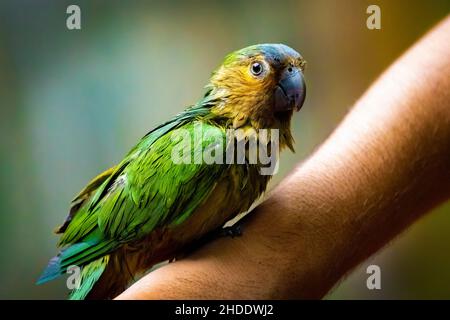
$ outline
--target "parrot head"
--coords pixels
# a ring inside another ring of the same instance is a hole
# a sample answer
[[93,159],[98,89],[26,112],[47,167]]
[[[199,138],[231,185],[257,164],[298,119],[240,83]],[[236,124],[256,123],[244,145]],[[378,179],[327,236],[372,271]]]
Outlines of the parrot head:
[[[206,97],[215,101],[211,112],[230,119],[235,129],[248,124],[255,128],[273,128],[289,130],[291,117],[294,111],[298,111],[302,106],[305,98],[306,90],[303,74],[306,63],[300,54],[293,49],[283,44],[260,44],[247,47],[229,54],[225,59],[223,63],[213,74],[208,85]],[[289,136],[291,132],[286,132]]]

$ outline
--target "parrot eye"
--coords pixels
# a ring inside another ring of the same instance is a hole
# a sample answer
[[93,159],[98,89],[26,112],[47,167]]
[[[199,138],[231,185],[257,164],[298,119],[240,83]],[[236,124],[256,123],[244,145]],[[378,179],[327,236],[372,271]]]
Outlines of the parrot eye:
[[255,62],[251,65],[250,69],[251,73],[256,76],[259,76],[263,71],[263,65],[259,62]]

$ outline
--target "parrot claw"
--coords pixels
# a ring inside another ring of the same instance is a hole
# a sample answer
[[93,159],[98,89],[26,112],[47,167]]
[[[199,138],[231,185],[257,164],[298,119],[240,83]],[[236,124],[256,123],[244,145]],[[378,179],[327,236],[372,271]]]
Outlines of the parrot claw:
[[202,246],[216,239],[225,237],[229,237],[234,238],[242,235],[242,226],[238,223],[236,223],[231,226],[227,227],[223,227],[219,229],[216,229],[210,232],[196,241],[195,241],[183,249],[183,253],[178,255],[168,262],[173,262],[180,259],[185,256]]
[[219,233],[220,236],[225,237],[230,237],[232,238],[243,235],[242,234],[242,227],[240,224],[236,223],[234,225],[227,227],[222,228]]

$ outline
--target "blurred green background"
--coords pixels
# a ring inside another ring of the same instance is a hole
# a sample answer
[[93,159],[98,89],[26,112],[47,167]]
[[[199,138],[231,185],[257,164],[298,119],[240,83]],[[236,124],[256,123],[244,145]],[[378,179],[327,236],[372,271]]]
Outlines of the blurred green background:
[[[420,36],[450,11],[450,1],[350,1],[346,0],[292,1],[240,1],[206,2],[166,1],[162,3],[147,1],[0,1],[0,136],[2,149],[0,171],[0,299],[22,298],[27,299],[65,298],[67,291],[63,279],[41,286],[35,286],[34,282],[55,250],[56,237],[51,230],[64,219],[71,199],[91,177],[114,164],[150,129],[194,102],[201,96],[211,71],[220,63],[226,53],[254,43],[282,42],[300,51],[308,62],[306,75],[308,90],[307,102],[294,121],[297,154],[285,153],[274,185],[326,138],[356,100],[384,69]],[[334,298],[450,298],[450,202],[422,219],[376,256],[362,264],[327,297]],[[370,264],[380,264],[382,275],[382,290],[369,291],[366,287],[366,267]],[[69,4],[79,4],[82,12],[82,30],[69,31],[66,27],[66,9]],[[366,28],[366,8],[370,3],[381,6],[382,29],[371,31]]]

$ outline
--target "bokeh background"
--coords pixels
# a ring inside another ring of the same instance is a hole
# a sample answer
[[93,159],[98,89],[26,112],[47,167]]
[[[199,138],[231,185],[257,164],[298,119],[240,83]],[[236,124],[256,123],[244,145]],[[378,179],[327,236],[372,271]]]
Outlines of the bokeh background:
[[[0,299],[65,299],[67,292],[63,279],[38,287],[34,283],[50,257],[54,255],[57,237],[51,234],[53,227],[63,221],[71,199],[91,177],[114,164],[150,129],[196,101],[202,94],[210,73],[228,52],[255,43],[282,42],[300,51],[309,63],[306,75],[308,90],[306,104],[294,122],[297,154],[284,153],[280,171],[272,186],[309,154],[329,135],[356,100],[384,69],[428,29],[450,12],[449,0],[423,1],[351,1],[347,0],[289,1],[194,1],[88,1],[0,0],[0,139],[1,143],[0,172]],[[374,257],[360,266],[329,295],[330,299],[369,298],[450,298],[450,202],[426,216]],[[379,264],[382,272],[382,290],[369,291],[366,287],[366,267],[371,264]],[[66,9],[69,4],[79,4],[82,14],[82,29],[71,31],[66,28]],[[366,29],[366,8],[370,3],[381,6],[382,30]]]

